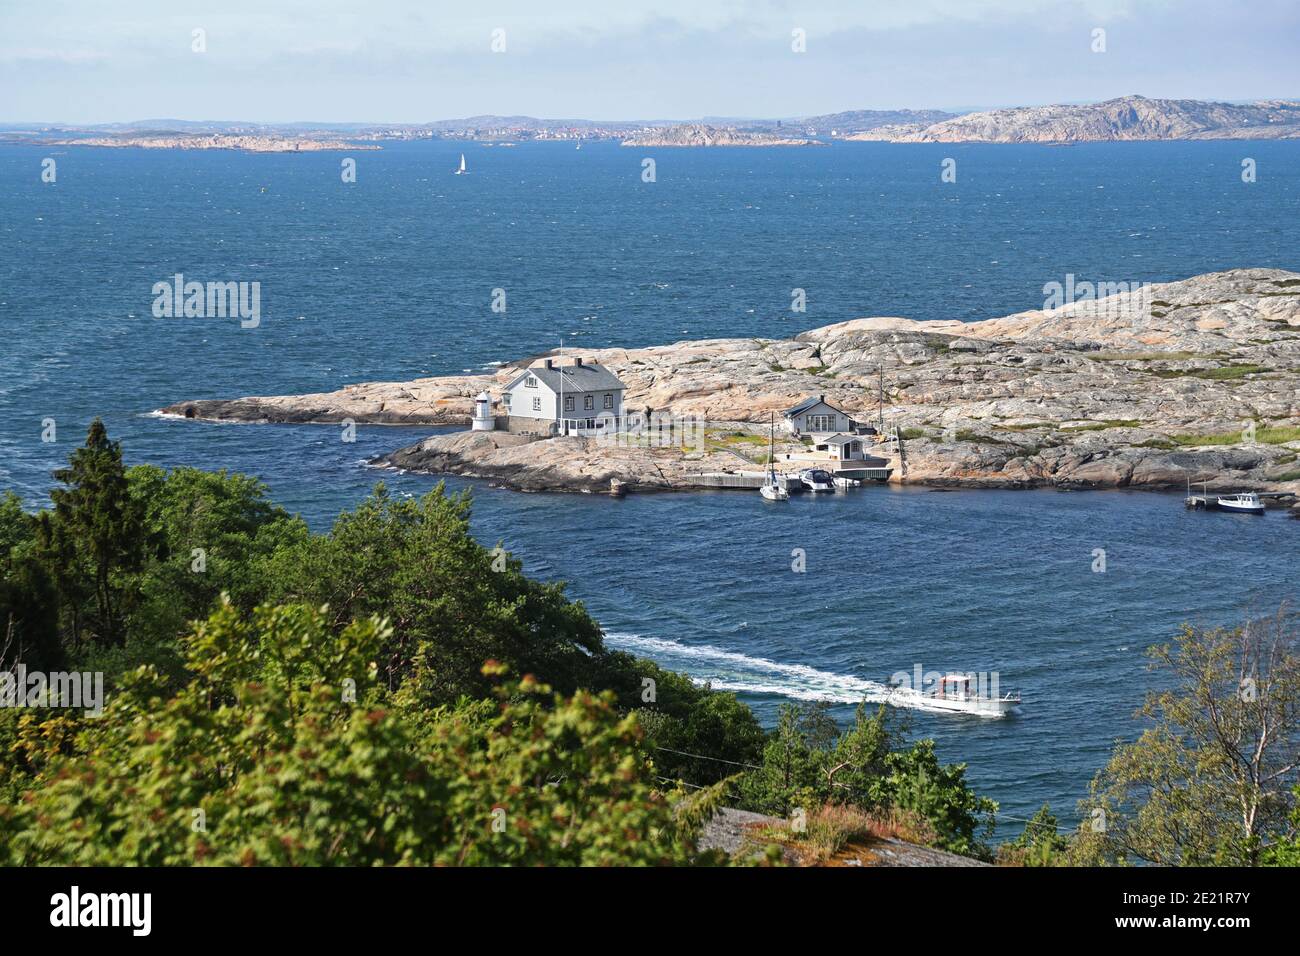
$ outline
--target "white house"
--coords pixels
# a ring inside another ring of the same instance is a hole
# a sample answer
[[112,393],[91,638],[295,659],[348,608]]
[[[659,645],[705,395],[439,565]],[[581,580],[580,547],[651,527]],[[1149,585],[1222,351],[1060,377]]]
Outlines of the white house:
[[783,412],[786,426],[796,438],[806,435],[817,436],[824,436],[853,431],[854,423],[848,414],[827,403],[823,394],[806,398],[794,406]]
[[842,434],[836,434],[814,439],[813,451],[824,453],[832,460],[841,462],[866,460],[874,457],[867,454],[865,450],[864,440],[861,436]]
[[625,424],[623,399],[626,388],[618,378],[602,366],[577,357],[562,365],[560,360],[549,358],[539,360],[519,374],[504,390],[502,402],[509,416],[510,431],[549,434],[597,435],[621,430]]

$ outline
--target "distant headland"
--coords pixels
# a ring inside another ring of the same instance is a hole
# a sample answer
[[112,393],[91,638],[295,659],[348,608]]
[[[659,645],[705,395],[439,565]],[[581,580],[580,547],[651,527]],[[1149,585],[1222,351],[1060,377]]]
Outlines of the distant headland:
[[265,152],[376,148],[386,142],[437,139],[501,144],[534,141],[613,141],[636,147],[792,146],[831,142],[873,141],[895,143],[1018,143],[1063,144],[1088,142],[1300,138],[1300,100],[1267,100],[1241,104],[1184,99],[1158,99],[1132,95],[1096,103],[1028,106],[960,114],[935,110],[858,110],[783,119],[617,120],[552,119],[489,115],[411,124],[263,124],[161,120],[86,126],[26,125],[0,126],[0,144],[124,146],[181,149],[236,149]]

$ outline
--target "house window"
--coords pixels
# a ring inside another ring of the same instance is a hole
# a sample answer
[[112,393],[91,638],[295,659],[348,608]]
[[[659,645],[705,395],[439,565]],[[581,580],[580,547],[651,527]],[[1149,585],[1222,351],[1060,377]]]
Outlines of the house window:
[[574,410],[574,398],[571,396],[566,396],[564,400],[564,409],[566,412],[570,412]]
[[604,396],[603,407],[606,409],[612,409],[614,406],[613,395],[607,392]]
[[525,382],[525,386],[531,388],[536,388],[538,384],[537,379],[533,376],[529,375]]
[[812,432],[830,432],[835,430],[834,423],[835,416],[831,415],[822,414],[807,416],[808,430]]
[[534,397],[532,400],[532,410],[536,412],[541,412],[541,401],[540,397]]
[[584,398],[584,410],[590,410],[594,409],[594,396],[590,395],[586,395]]

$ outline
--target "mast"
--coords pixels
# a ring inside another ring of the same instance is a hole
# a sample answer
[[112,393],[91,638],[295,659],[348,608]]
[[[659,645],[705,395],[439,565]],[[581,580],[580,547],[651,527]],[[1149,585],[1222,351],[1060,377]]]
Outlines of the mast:
[[883,372],[883,363],[877,367],[879,376],[878,383],[878,431],[882,436],[884,433],[883,403],[884,399]]
[[769,480],[772,485],[776,485],[774,465],[774,412],[770,412],[770,423],[769,434],[770,438],[769,447]]

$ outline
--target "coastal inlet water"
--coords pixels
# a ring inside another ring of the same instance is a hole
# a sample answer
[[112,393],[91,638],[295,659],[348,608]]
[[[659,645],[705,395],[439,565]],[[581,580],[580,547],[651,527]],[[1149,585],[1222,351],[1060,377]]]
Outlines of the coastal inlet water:
[[[350,382],[478,370],[559,344],[587,348],[726,336],[781,336],[866,314],[972,320],[1040,306],[1047,281],[1162,281],[1239,265],[1299,269],[1300,143],[1111,144],[1068,148],[851,144],[805,149],[639,151],[610,145],[525,144],[511,148],[422,142],[357,153],[357,183],[342,183],[339,153],[293,155],[0,147],[0,484],[41,505],[57,468],[98,413],[134,462],[235,469],[262,477],[274,498],[322,529],[382,477],[400,493],[420,494],[437,479],[373,471],[363,460],[429,433],[429,429],[362,427],[349,445],[334,426],[205,425],[150,417],[150,411],[181,398],[326,391]],[[1023,692],[1023,714],[1004,720],[912,713],[912,732],[936,737],[943,760],[968,762],[973,783],[1003,806],[1005,836],[1046,800],[1068,820],[1116,740],[1137,735],[1132,713],[1151,684],[1142,649],[1170,637],[1181,622],[1228,623],[1298,596],[1295,525],[1284,520],[1184,512],[1177,496],[1134,493],[950,492],[875,487],[775,504],[745,493],[602,497],[519,494],[453,479],[475,491],[475,533],[486,543],[504,542],[535,576],[566,580],[606,629],[609,642],[739,693],[770,724],[781,701],[826,699],[846,721],[860,695],[901,669],[998,671],[1001,687]],[[233,320],[153,319],[151,287],[178,272],[193,280],[261,282],[262,324],[248,330]],[[958,182],[939,182],[943,158],[957,159]],[[641,182],[643,154],[657,159],[657,182]],[[57,183],[40,182],[41,159],[56,159]],[[1258,182],[1241,182],[1241,158],[1256,159]],[[807,313],[789,311],[794,288],[807,290]],[[57,442],[41,443],[43,420],[56,421]],[[505,315],[489,310],[496,288],[507,294]],[[794,549],[806,552],[806,574],[791,571]],[[471,174],[452,176],[463,147]],[[1095,549],[1106,550],[1106,572],[1094,573]]]

